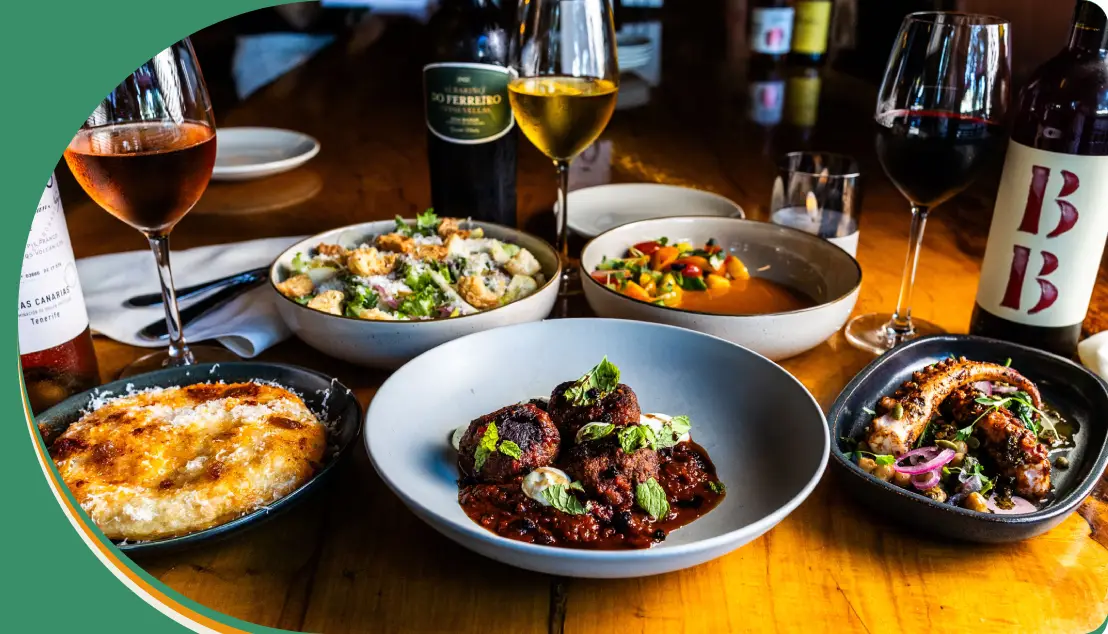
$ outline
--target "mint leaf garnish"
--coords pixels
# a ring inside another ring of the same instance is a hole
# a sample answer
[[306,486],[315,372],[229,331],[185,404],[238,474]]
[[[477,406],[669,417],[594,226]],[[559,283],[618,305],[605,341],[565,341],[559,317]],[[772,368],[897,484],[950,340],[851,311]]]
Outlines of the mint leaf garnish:
[[661,486],[653,477],[645,482],[638,484],[635,491],[636,503],[654,519],[661,519],[667,517],[670,511],[670,506],[667,498],[667,494]]

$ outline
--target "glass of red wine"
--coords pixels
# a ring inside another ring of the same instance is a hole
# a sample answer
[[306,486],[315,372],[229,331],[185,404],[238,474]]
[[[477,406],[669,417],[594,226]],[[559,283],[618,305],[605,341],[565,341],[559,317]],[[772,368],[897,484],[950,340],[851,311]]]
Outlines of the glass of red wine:
[[878,354],[919,336],[944,332],[939,326],[911,316],[912,291],[928,212],[968,187],[1003,147],[1005,139],[1004,121],[1009,102],[1010,78],[1010,27],[1006,20],[989,16],[942,12],[923,12],[908,15],[904,20],[892,52],[879,93],[875,117],[877,154],[887,176],[911,204],[912,218],[908,250],[894,314],[873,313],[857,317],[847,325],[845,335],[856,346]]
[[123,370],[124,377],[164,367],[237,359],[232,352],[216,347],[189,347],[183,335],[169,261],[169,233],[197,202],[210,181],[216,155],[216,131],[209,97],[192,45],[187,38],[162,51],[134,71],[101,102],[72,139],[63,156],[79,184],[94,201],[113,216],[143,233],[148,239],[156,261],[164,303],[169,336],[169,349],[142,357]]

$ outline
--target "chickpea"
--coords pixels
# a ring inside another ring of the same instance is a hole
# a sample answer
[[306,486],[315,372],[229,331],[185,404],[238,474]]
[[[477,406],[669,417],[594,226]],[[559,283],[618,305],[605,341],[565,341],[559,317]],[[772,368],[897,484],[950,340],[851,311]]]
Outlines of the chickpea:
[[970,510],[985,513],[989,512],[989,510],[984,497],[978,492],[972,492],[963,500],[963,507]]
[[862,456],[858,461],[858,466],[864,471],[873,475],[878,465],[874,460],[868,457]]
[[884,481],[890,481],[896,473],[892,465],[878,465],[873,472],[874,476]]
[[1064,470],[1069,468],[1070,464],[1069,459],[1065,456],[1060,456],[1055,459],[1054,465],[1056,468]]
[[963,465],[965,458],[965,453],[963,452],[961,453],[956,453],[952,459],[948,466],[953,467],[959,467]]
[[923,494],[937,502],[942,503],[946,502],[948,496],[945,490],[939,485],[934,486],[936,487],[920,492]]
[[911,476],[905,473],[895,472],[893,478],[893,483],[903,488],[909,488],[911,481]]

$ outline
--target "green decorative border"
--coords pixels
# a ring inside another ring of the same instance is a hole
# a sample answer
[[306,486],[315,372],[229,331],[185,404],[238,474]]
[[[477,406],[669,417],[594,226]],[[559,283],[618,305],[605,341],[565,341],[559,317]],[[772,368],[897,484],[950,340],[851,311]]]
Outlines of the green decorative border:
[[[0,281],[0,294],[17,293],[21,257],[32,214],[46,180],[73,133],[110,87],[155,52],[203,27],[252,9],[281,3],[261,0],[192,0],[188,2],[137,0],[15,0],[4,5],[4,35],[0,40],[0,59],[6,60],[2,120],[9,126],[5,139],[12,152],[12,164],[6,168],[10,211],[0,219],[0,239],[9,245],[0,249],[0,267],[13,272]],[[16,375],[0,381],[0,397],[8,405],[11,419],[0,427],[4,459],[0,461],[0,482],[6,483],[5,520],[0,525],[6,578],[4,620],[8,631],[52,631],[109,632],[113,634],[185,631],[179,614],[176,623],[121,582],[73,528],[46,478],[38,477],[43,468],[36,455],[45,450],[38,435],[27,427],[23,405],[25,397],[17,362],[5,366]],[[130,574],[133,582],[161,600],[178,603],[186,615],[191,612],[218,630],[278,631],[234,619],[204,607],[167,588],[111,548]],[[11,354],[18,358],[15,310],[0,325]],[[74,498],[63,488],[61,494],[76,509]],[[94,536],[104,545],[105,537],[92,527]],[[1094,634],[1106,634],[1108,619]],[[37,451],[27,451],[29,435]],[[46,461],[56,480],[57,470]]]

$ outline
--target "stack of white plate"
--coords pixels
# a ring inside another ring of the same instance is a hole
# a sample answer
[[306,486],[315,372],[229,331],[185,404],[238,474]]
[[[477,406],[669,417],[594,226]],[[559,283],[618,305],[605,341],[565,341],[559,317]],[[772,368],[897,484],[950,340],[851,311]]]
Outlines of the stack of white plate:
[[617,51],[618,61],[621,72],[642,68],[650,64],[654,51],[654,46],[649,38],[641,35],[619,35],[617,39]]

